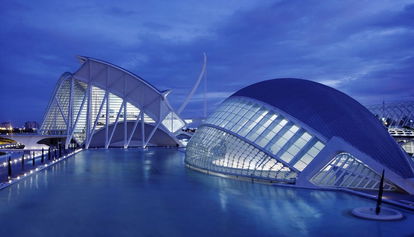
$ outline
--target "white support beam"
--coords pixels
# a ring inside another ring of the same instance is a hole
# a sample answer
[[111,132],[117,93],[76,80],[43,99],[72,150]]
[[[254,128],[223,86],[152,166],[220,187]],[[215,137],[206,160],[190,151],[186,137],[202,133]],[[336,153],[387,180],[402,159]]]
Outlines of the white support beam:
[[88,102],[87,106],[86,123],[86,141],[88,141],[90,136],[91,126],[92,107],[92,93],[91,74],[91,64],[89,61],[89,80],[87,88],[87,92]]
[[161,120],[159,120],[156,125],[153,129],[148,137],[147,141],[145,143],[144,148],[146,147],[153,136],[160,125],[161,124]]
[[91,131],[89,139],[87,141],[85,148],[88,149],[93,136],[99,119],[102,111],[103,106],[106,100],[106,97],[104,96],[101,103],[98,113],[94,122],[94,124]]
[[73,98],[74,84],[74,80],[72,77],[70,80],[70,92],[69,96],[68,111],[68,128],[69,130],[72,125],[73,121]]
[[[69,97],[68,114],[68,122],[67,131],[66,133],[68,138],[72,128],[73,122],[73,102],[74,84],[74,80],[71,76],[70,81],[70,93]],[[70,144],[71,140],[66,139],[65,144],[65,149],[68,149]]]
[[119,120],[120,115],[122,111],[122,109],[124,105],[125,101],[124,100],[120,107],[115,121],[111,134],[109,138],[108,143],[105,144],[105,145],[106,150],[109,146],[115,131]]
[[123,115],[124,121],[124,149],[128,147],[126,147],[127,143],[127,108],[126,93],[127,81],[125,77],[123,79],[123,92],[124,110],[124,117]]
[[142,144],[142,148],[145,148],[145,133],[144,126],[145,128],[144,117],[144,111],[142,108],[141,113],[141,134]]
[[109,137],[109,111],[110,107],[109,92],[109,86],[108,88],[109,82],[109,67],[105,67],[107,68],[106,79],[106,87],[105,92],[106,102],[106,106],[105,123],[105,147],[107,143],[108,145]]
[[129,147],[129,145],[136,130],[138,123],[140,120],[141,115],[142,111],[141,110],[137,117],[134,124],[133,128],[127,142],[127,145],[125,146]]
[[124,106],[124,148],[127,148],[127,135],[128,137],[127,130],[127,103],[125,99]]
[[155,126],[148,137],[148,138],[145,143],[144,148],[148,145],[149,142],[152,138],[158,128],[161,124],[164,119],[165,119],[167,115],[168,117],[168,114],[164,116],[161,117],[161,106],[160,109],[158,118],[156,126]]
[[74,123],[71,129],[69,137],[66,138],[70,140],[71,140],[74,134],[75,129],[79,119],[81,113],[83,109],[84,105],[86,101],[86,91],[82,101],[81,105],[76,118]]
[[108,144],[109,138],[109,110],[110,106],[109,93],[110,92],[106,91],[105,96],[107,98],[106,101],[105,124],[105,144]]

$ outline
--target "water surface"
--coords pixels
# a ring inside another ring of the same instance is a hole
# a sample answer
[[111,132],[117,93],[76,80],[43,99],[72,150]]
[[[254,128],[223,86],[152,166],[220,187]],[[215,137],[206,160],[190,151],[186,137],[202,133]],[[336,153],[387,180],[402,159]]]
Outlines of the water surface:
[[0,236],[171,236],[366,236],[414,236],[414,212],[403,211],[405,219],[401,221],[387,222],[380,222],[358,219],[350,215],[350,210],[355,207],[375,205],[374,201],[339,192],[307,190],[258,184],[207,175],[185,168],[183,161],[184,153],[174,149],[152,148],[144,151],[137,149],[90,150],[81,152],[71,158],[5,189],[0,191]]

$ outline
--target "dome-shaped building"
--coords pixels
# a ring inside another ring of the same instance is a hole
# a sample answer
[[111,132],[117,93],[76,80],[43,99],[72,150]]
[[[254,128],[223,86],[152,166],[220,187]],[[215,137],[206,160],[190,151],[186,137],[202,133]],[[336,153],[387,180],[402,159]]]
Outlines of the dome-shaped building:
[[263,81],[241,89],[225,100],[217,109],[199,128],[188,144],[185,161],[189,167],[210,173],[222,174],[260,180],[291,184],[306,187],[330,187],[362,189],[377,189],[379,185],[380,175],[384,168],[386,177],[385,190],[401,190],[414,194],[414,173],[413,164],[406,154],[390,136],[378,119],[354,99],[335,89],[312,81],[285,78]]

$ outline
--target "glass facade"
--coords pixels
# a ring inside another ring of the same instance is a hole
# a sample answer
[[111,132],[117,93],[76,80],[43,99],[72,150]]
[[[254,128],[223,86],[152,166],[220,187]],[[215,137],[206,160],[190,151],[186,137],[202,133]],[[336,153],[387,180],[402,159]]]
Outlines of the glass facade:
[[[190,165],[199,168],[220,173],[260,178],[274,180],[279,182],[294,183],[299,173],[306,168],[325,146],[324,142],[309,131],[279,113],[267,105],[242,97],[231,97],[221,104],[215,113],[210,116],[192,138],[187,147],[186,162]],[[341,153],[336,156],[320,171],[311,179],[311,183],[325,187],[339,187],[374,190],[378,188],[380,176],[362,162],[348,153]],[[386,182],[384,186],[385,190],[398,190],[391,182]]]
[[[256,152],[245,154],[245,147],[251,147],[273,159],[277,166],[281,165],[297,175],[292,177],[299,186],[310,188],[324,187],[328,189],[332,187],[374,190],[378,188],[380,171],[387,169],[385,190],[402,190],[412,194],[414,188],[403,180],[414,177],[414,169],[407,156],[389,135],[381,124],[358,102],[345,94],[327,86],[307,80],[288,78],[280,78],[256,83],[239,90],[229,97],[202,123],[201,127],[187,145],[186,163],[207,173],[211,170],[225,169],[223,173],[239,175],[243,169],[250,170],[262,164],[260,158],[256,159]],[[228,138],[238,145],[230,145],[236,150],[235,154],[228,155]],[[212,129],[217,130],[219,134],[203,134]],[[275,178],[271,174],[263,177]],[[395,121],[405,122],[407,119]]]
[[233,132],[237,134],[272,154],[276,159],[280,159],[298,171],[302,171],[316,156],[325,146],[317,137],[312,135],[306,130],[275,111],[269,106],[263,105],[243,97],[231,97],[224,102],[205,122],[206,125],[211,124]]
[[[197,168],[215,172],[240,176],[255,177],[273,180],[277,182],[294,183],[299,175],[325,147],[325,143],[314,134],[266,104],[244,97],[230,97],[208,118],[191,139],[187,146],[186,163]],[[324,187],[337,187],[372,190],[377,190],[380,182],[380,176],[360,160],[348,153],[339,153],[325,167],[314,175],[310,181],[314,185]],[[398,188],[387,180],[384,185],[385,190],[394,191]]]
[[236,175],[274,180],[287,183],[294,183],[297,173],[264,152],[259,150],[255,146],[243,141],[235,136],[213,127],[203,126],[198,131],[191,139],[190,143],[187,147],[187,151],[186,162],[195,167],[226,174]]
[[[357,189],[378,190],[379,185],[381,177],[374,171],[361,161],[348,153],[340,153],[333,158],[328,164],[315,175],[312,177],[311,182],[317,186],[336,187],[353,188]],[[389,182],[385,181],[384,184],[384,190],[393,191],[397,190],[397,188]]]
[[309,164],[324,147],[323,142],[305,129],[277,112],[271,107],[243,97],[231,97],[221,104],[214,114],[210,116],[192,138],[187,147],[186,163],[196,167],[217,172],[239,175],[253,176],[292,183],[300,172]]
[[[55,94],[55,98],[49,106],[49,110],[48,110],[40,130],[43,134],[58,135],[62,134],[66,132],[67,127],[65,119],[68,115],[69,96],[70,86],[70,80],[66,78],[61,83]],[[75,88],[75,93],[79,92],[79,88]],[[61,113],[59,109],[58,102],[62,111]],[[76,86],[80,86],[77,83]]]
[[[83,82],[73,79],[73,102],[71,116],[70,115],[69,102],[71,83],[72,79],[69,77],[62,81],[48,110],[44,121],[40,130],[42,134],[49,135],[62,135],[67,133],[67,123],[74,124],[77,117],[79,117],[75,127],[73,137],[80,143],[84,142],[86,137],[87,121],[87,111],[88,97],[86,96],[82,111],[79,112],[84,97],[87,92],[87,84]],[[119,124],[126,120],[134,121],[139,117],[140,109],[127,102],[126,105],[128,113],[124,114],[124,108],[121,107],[123,103],[123,99],[111,93],[108,93],[109,99],[108,124],[115,123],[118,112],[120,113],[118,120]],[[106,123],[107,100],[103,102],[106,91],[92,85],[91,94],[91,116],[90,127],[94,126],[95,120],[98,116],[95,131],[105,127]],[[182,127],[183,123],[174,113],[170,113],[162,123],[167,129],[174,131]],[[154,119],[144,113],[144,119],[145,123],[155,123]],[[98,115],[102,103],[102,110],[99,116]]]

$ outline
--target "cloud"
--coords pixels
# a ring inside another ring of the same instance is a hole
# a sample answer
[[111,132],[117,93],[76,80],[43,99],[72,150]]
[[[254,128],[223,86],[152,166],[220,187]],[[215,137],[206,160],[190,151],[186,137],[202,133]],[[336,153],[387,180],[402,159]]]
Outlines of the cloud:
[[[121,66],[135,73],[161,89],[172,88],[173,92],[169,97],[173,106],[177,108],[191,89],[201,69],[203,51],[208,55],[207,79],[209,111],[231,93],[243,87],[262,80],[281,77],[295,77],[318,81],[341,90],[365,103],[377,103],[380,98],[394,99],[409,98],[412,94],[413,69],[414,37],[414,5],[408,1],[330,1],[321,2],[316,0],[304,1],[295,0],[265,1],[210,1],[208,5],[198,1],[182,2],[147,2],[123,1],[115,4],[111,1],[75,1],[58,3],[54,1],[6,1],[0,10],[0,24],[3,30],[0,39],[2,54],[0,58],[0,69],[2,73],[2,85],[13,90],[1,94],[0,99],[4,100],[15,96],[13,91],[18,90],[22,98],[36,98],[36,110],[41,112],[45,108],[53,88],[60,74],[66,71],[75,71],[79,65],[74,55],[84,55],[105,60]],[[42,112],[27,114],[20,112],[32,108],[34,103],[25,103],[23,99],[15,100],[13,107],[0,106],[2,113],[0,120],[41,120]],[[202,84],[198,93],[183,115],[189,117],[202,115]]]

